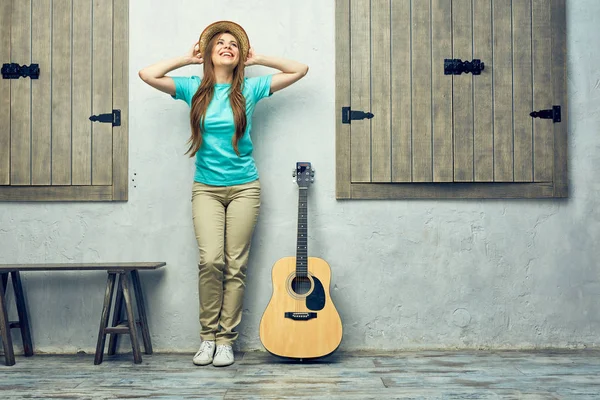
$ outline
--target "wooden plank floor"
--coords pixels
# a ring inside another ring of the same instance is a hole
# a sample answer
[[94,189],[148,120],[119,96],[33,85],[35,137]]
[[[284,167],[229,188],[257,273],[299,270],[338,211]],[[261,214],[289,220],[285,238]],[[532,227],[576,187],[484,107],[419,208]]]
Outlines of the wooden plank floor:
[[11,367],[0,366],[0,399],[135,399],[366,399],[600,399],[600,350],[565,351],[469,351],[451,352],[431,351],[392,353],[338,353],[319,361],[300,363],[281,360],[262,352],[236,353],[236,364],[228,368],[196,367],[191,362],[192,354],[165,354],[143,355],[143,364],[133,365],[131,355],[105,356],[105,361],[99,366],[93,366],[93,355],[36,355],[30,358],[18,356],[16,365]]

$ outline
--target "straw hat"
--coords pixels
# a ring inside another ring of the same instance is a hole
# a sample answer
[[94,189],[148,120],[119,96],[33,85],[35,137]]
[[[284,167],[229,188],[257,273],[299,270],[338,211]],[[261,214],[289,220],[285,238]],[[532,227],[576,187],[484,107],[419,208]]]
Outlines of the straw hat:
[[212,38],[216,35],[225,32],[229,32],[237,39],[240,52],[240,60],[246,60],[250,46],[248,37],[244,29],[239,25],[231,21],[217,21],[206,27],[200,36],[199,43],[199,50],[203,57],[206,47]]

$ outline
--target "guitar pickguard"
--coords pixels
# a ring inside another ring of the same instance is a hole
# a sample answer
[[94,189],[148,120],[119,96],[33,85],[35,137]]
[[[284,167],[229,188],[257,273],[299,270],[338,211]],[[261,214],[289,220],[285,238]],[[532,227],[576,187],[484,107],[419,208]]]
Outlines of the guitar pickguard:
[[322,310],[324,308],[326,299],[324,288],[322,284],[318,278],[312,275],[312,277],[314,283],[314,287],[312,292],[306,299],[306,306],[309,310],[316,311]]

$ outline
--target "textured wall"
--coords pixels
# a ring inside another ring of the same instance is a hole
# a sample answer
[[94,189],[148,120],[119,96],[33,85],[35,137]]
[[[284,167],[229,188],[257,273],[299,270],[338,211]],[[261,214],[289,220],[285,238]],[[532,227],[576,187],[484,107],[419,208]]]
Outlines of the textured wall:
[[[245,27],[257,52],[297,59],[310,65],[309,75],[298,84],[260,103],[256,110],[253,136],[263,189],[263,203],[251,258],[240,349],[261,349],[257,326],[271,293],[270,268],[280,257],[295,255],[297,188],[290,176],[297,160],[311,161],[317,171],[315,184],[310,190],[309,254],[327,259],[333,270],[332,294],[344,322],[343,349],[485,348],[576,347],[597,346],[600,329],[598,248],[600,211],[599,192],[600,53],[595,45],[600,29],[594,19],[600,15],[600,3],[595,0],[568,0],[569,138],[570,198],[565,200],[419,201],[335,201],[334,78],[334,0],[283,1],[275,0],[238,1],[178,0],[174,2],[131,0],[130,29],[130,169],[132,178],[129,202],[118,204],[41,204],[5,203],[0,205],[0,262],[49,262],[166,260],[167,270],[143,274],[155,350],[193,352],[199,343],[197,315],[196,248],[190,217],[190,192],[194,163],[183,155],[188,134],[187,106],[149,88],[138,79],[137,71],[152,62],[184,54],[207,23],[220,19],[235,19]],[[36,349],[43,352],[94,351],[105,281],[105,273],[63,273],[31,273],[24,276]],[[269,72],[254,66],[249,75]],[[193,73],[193,67],[179,73]]]

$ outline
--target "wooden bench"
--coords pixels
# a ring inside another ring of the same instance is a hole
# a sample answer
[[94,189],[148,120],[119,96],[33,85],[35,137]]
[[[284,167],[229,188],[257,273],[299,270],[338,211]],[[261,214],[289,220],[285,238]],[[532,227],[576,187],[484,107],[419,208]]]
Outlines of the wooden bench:
[[[117,345],[117,334],[129,334],[133,351],[134,363],[138,364],[142,362],[138,337],[137,325],[140,325],[145,354],[152,354],[152,348],[146,315],[145,305],[138,270],[154,270],[165,266],[166,262],[143,262],[141,263],[108,263],[54,264],[0,264],[0,339],[3,345],[6,365],[10,366],[15,364],[15,360],[11,333],[11,329],[16,328],[20,329],[25,356],[33,356],[33,350],[29,320],[24,293],[21,281],[20,272],[38,271],[107,271],[108,277],[102,312],[94,362],[97,366],[102,362],[107,334],[111,334],[108,352],[109,356],[115,354]],[[11,277],[18,317],[18,321],[9,321],[7,311],[5,294],[9,276]],[[135,320],[133,303],[135,298],[139,320]],[[113,308],[113,299],[115,282],[117,282],[116,296]],[[129,278],[134,290],[134,298],[131,297]],[[121,319],[123,306],[125,304],[125,319]],[[111,327],[108,323],[111,313],[113,317]]]

